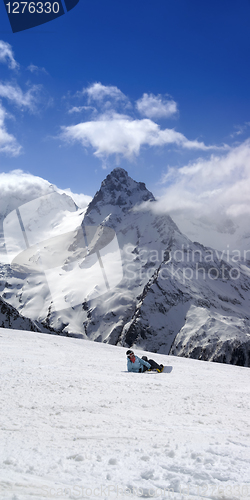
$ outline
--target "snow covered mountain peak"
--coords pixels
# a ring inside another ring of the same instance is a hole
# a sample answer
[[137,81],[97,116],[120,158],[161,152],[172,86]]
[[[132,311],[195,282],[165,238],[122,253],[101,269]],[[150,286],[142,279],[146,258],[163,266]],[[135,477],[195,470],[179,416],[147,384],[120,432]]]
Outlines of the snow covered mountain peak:
[[103,181],[100,188],[95,195],[88,207],[86,214],[87,215],[94,209],[99,212],[104,206],[116,206],[121,208],[122,212],[126,212],[137,204],[147,201],[155,201],[153,194],[148,190],[143,182],[138,182],[134,180],[128,175],[127,171],[119,167],[113,170]]

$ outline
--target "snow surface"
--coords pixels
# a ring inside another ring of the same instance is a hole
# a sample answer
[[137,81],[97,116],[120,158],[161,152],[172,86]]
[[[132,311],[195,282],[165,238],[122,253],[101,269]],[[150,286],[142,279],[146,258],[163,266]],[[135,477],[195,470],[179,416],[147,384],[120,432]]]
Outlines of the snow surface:
[[[126,372],[125,348],[73,338],[14,330],[0,329],[1,357],[1,416],[0,423],[1,439],[0,454],[1,500],[102,498],[100,499],[150,498],[185,500],[216,499],[238,499],[250,497],[250,423],[249,419],[250,399],[249,368],[207,362],[157,354],[150,354],[155,360],[169,367],[169,372],[160,374],[134,374]],[[143,350],[135,353],[143,356]]]

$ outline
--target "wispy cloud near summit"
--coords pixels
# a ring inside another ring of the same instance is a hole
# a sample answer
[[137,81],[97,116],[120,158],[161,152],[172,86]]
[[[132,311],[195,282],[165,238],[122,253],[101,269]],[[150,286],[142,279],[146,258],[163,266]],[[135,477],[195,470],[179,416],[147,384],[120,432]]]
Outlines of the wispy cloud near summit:
[[[249,228],[250,202],[250,138],[240,145],[233,148],[228,152],[223,154],[212,155],[207,159],[200,158],[181,168],[169,167],[161,180],[162,191],[155,204],[150,204],[150,208],[154,213],[161,214],[166,213],[171,215],[181,230],[192,238],[192,234],[199,241],[210,245],[216,248],[224,241],[223,236],[219,242],[218,233],[215,232],[212,241],[211,236],[207,236],[205,227],[210,228],[220,228],[220,233],[227,232],[227,225],[231,231],[236,231],[239,226]],[[246,230],[245,238],[249,238],[249,229]],[[146,209],[144,204],[140,209]]]

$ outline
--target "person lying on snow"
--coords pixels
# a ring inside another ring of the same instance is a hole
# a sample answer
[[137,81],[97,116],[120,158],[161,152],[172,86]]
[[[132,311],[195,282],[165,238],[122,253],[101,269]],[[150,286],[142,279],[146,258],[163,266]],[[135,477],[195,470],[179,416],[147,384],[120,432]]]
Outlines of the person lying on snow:
[[146,356],[144,356],[140,358],[134,354],[135,353],[131,350],[126,351],[127,359],[127,368],[129,372],[133,372],[142,373],[145,371],[156,370],[159,372],[162,372],[164,367],[163,364],[159,365],[153,360],[152,359],[148,360]]

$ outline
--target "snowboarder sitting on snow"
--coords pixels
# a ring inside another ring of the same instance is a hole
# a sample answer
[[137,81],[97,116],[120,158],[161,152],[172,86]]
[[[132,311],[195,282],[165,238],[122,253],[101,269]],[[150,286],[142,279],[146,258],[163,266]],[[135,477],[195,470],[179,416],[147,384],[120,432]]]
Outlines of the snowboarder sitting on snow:
[[151,370],[157,370],[158,372],[162,372],[164,368],[162,364],[158,365],[153,359],[148,360],[146,356],[141,357],[135,356],[133,351],[129,349],[126,353],[127,357],[127,368],[129,372],[137,372],[143,373],[144,371]]

